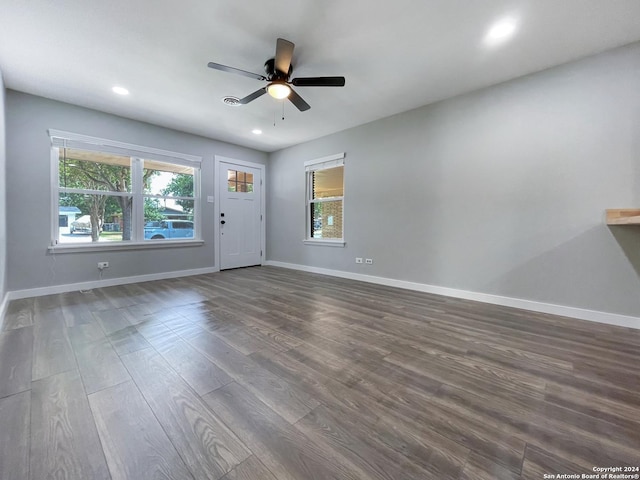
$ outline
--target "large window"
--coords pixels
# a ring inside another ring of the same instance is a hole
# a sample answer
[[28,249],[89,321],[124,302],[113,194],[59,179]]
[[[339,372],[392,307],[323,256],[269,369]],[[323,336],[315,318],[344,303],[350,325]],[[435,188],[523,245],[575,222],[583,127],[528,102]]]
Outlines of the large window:
[[329,243],[340,245],[344,245],[344,216],[343,212],[344,204],[344,153],[311,161],[305,163],[307,192],[306,199],[307,212],[306,217],[306,242],[311,243]]
[[[54,207],[56,220],[53,225],[52,244],[57,245],[72,244],[76,245],[101,243],[122,244],[194,239],[198,238],[200,173],[200,158],[171,152],[60,132],[50,131],[52,142],[52,168],[54,172]],[[73,212],[66,223],[60,220],[63,211],[66,215]]]

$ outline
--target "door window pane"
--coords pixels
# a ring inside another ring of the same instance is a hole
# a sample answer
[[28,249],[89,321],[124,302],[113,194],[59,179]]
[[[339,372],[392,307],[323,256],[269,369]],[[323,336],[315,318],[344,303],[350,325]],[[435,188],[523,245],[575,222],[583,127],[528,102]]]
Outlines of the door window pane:
[[228,170],[227,176],[228,182],[228,192],[238,192],[249,193],[253,192],[253,174],[244,171]]

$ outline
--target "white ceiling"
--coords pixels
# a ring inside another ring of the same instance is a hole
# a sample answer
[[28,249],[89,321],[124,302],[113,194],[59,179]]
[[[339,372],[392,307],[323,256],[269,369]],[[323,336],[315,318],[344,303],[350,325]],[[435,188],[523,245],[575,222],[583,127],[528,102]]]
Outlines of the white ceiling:
[[[398,0],[390,1],[352,0],[186,0],[179,2],[172,0],[0,0],[0,69],[9,88],[267,151],[272,151],[625,44],[640,40],[640,1],[636,0]],[[282,103],[266,95],[240,108],[222,104],[222,96],[244,97],[264,85],[259,81],[210,69],[206,65],[211,61],[262,74],[264,61],[273,56],[278,36],[295,42],[292,77],[345,75],[345,88],[296,88],[312,108],[301,113],[287,101],[282,122]],[[515,19],[520,27],[510,41],[490,48],[482,40],[493,23],[506,16]],[[123,98],[110,92],[113,85],[124,85],[132,94]],[[250,133],[255,127],[264,130],[261,136]]]

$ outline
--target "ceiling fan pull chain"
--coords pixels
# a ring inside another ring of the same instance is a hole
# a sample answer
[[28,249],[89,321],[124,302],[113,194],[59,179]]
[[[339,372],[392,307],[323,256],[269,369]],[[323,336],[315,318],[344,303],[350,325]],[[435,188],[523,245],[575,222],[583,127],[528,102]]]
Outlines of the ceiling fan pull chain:
[[285,118],[284,111],[284,107],[285,103],[283,99],[282,104],[282,118],[283,122]]

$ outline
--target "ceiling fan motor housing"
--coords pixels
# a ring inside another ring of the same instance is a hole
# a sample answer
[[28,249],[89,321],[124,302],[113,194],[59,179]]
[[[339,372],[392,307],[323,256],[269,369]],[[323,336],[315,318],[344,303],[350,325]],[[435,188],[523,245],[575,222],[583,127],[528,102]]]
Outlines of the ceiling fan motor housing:
[[272,59],[267,60],[264,65],[264,69],[267,75],[268,80],[271,81],[278,80],[287,81],[292,73],[293,69],[290,63],[288,71],[286,74],[275,69],[275,58],[270,58]]

